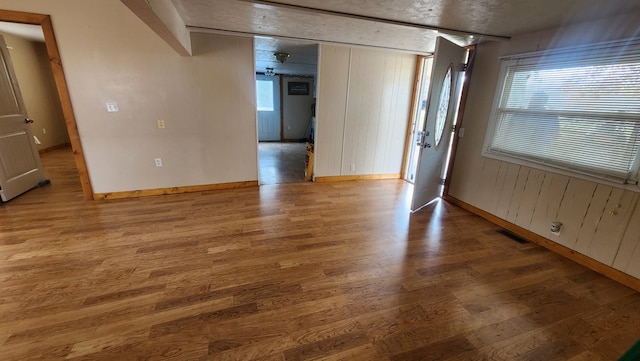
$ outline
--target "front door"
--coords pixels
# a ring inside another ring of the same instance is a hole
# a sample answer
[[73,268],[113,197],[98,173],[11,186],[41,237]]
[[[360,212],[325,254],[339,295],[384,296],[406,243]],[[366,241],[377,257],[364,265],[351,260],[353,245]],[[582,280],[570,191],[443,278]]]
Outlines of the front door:
[[258,141],[281,141],[280,100],[280,77],[276,76],[256,75],[256,82],[258,130]]
[[430,81],[427,111],[425,124],[418,141],[420,148],[418,159],[411,210],[416,211],[441,195],[444,179],[446,158],[448,154],[453,120],[457,112],[462,81],[462,75],[468,51],[438,36]]
[[0,197],[2,201],[7,201],[35,187],[45,179],[38,151],[35,146],[30,124],[31,120],[27,119],[26,111],[7,48],[3,37],[0,36],[0,189]]

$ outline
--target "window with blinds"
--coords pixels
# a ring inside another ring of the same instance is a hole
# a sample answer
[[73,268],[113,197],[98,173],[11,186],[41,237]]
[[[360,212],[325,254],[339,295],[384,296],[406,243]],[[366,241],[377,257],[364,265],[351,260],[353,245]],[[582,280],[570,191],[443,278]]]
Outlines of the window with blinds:
[[501,74],[483,155],[506,160],[515,160],[532,166],[541,165],[579,173],[616,182],[637,184],[640,156],[640,39],[558,51],[528,54],[503,58]]

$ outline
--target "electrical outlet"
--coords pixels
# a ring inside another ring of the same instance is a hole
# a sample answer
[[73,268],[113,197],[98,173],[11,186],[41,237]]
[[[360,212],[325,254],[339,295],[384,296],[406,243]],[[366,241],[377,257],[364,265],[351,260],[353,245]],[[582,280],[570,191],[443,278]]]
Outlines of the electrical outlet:
[[552,235],[559,236],[563,225],[562,223],[558,221],[553,221],[550,228],[550,232]]
[[356,167],[355,163],[352,163],[350,167],[351,172],[352,171],[355,171]]
[[119,110],[118,103],[114,102],[107,102],[106,105],[107,111],[110,112],[118,112]]
[[165,127],[165,121],[163,119],[159,119],[158,121],[157,119],[157,127],[160,129],[164,129]]
[[42,128],[42,134],[47,134],[46,128]]
[[163,166],[162,159],[160,158],[156,158],[154,159],[155,163],[156,168],[157,167],[161,167]]

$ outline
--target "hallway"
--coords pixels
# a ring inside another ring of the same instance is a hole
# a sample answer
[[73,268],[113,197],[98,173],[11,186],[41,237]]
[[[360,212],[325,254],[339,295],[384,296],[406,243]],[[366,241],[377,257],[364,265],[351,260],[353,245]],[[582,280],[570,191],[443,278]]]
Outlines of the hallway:
[[300,182],[305,182],[305,143],[299,143],[259,142],[259,181],[261,185]]

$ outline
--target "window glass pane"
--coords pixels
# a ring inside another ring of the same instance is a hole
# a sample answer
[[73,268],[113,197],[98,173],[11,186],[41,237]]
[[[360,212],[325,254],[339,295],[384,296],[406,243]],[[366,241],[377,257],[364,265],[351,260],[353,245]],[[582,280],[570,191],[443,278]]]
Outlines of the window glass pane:
[[635,46],[619,45],[576,53],[569,57],[554,57],[553,53],[528,54],[520,60],[516,56],[503,62],[503,78],[501,82],[500,96],[494,110],[493,129],[484,155],[496,154],[530,162],[532,166],[540,164],[626,183],[637,183],[640,161],[640,40]]
[[274,111],[274,101],[273,86],[273,82],[269,80],[257,80],[256,83],[257,105],[257,111]]
[[440,96],[439,103],[436,115],[435,126],[435,139],[436,147],[439,145],[443,135],[450,104],[451,93],[452,89],[452,69],[450,66],[443,80]]

